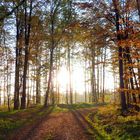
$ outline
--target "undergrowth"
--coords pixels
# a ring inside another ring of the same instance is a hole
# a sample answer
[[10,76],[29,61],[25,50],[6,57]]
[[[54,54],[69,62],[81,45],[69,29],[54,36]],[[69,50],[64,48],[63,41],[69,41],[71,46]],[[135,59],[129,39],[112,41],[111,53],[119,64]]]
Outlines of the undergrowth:
[[42,116],[48,113],[49,110],[53,108],[51,107],[50,107],[47,109],[42,108],[42,106],[37,106],[35,107],[22,110],[18,110],[14,111],[14,110],[9,112],[7,111],[1,111],[0,114],[0,140],[5,140],[9,134],[14,133],[14,131],[15,131],[27,124],[32,123],[37,119]]
[[[86,116],[87,121],[103,136],[105,140],[140,140],[140,113],[138,112],[134,112],[130,113],[126,116],[122,116],[119,110],[116,108],[110,105],[109,105],[105,107],[99,107],[97,112],[96,113],[94,112],[89,113],[88,116]],[[96,139],[99,140],[97,139],[101,140],[97,135]]]

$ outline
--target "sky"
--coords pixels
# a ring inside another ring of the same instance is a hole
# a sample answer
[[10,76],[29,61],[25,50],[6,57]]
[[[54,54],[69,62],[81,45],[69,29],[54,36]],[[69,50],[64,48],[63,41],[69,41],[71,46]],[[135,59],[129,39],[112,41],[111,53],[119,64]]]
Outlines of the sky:
[[[80,63],[78,64],[76,64],[72,67],[74,67],[71,77],[73,85],[73,90],[80,94],[84,94],[85,90],[85,85],[84,80],[85,82],[84,76],[85,78],[84,74],[84,70],[82,65],[80,65]],[[69,75],[67,71],[66,67],[63,66],[60,70],[58,76],[58,80],[60,87],[60,91],[64,93],[66,92],[67,84],[69,80]],[[110,71],[110,69],[108,66],[105,71],[105,89],[112,91],[114,88],[114,84],[113,75]],[[88,86],[90,86],[89,84]]]

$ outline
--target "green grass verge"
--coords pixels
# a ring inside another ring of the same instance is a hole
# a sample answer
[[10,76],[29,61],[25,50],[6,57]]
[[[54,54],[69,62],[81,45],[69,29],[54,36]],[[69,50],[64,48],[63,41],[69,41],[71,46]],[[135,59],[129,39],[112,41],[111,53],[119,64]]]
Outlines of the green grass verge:
[[61,104],[57,106],[61,108],[61,109],[65,109],[64,108],[69,110],[73,109],[73,110],[85,108],[90,108],[94,107],[103,106],[107,104],[105,103],[99,103],[95,104],[85,103],[79,103],[75,104],[71,104],[73,105],[67,104]]
[[1,111],[0,114],[0,140],[5,140],[7,136],[22,127],[30,123],[32,123],[39,118],[44,116],[45,115],[51,110],[53,110],[53,107],[52,106],[48,108],[46,108],[46,109],[41,106],[37,106],[35,107],[22,110],[10,111],[11,112],[5,111]]
[[[97,112],[96,113],[94,112],[89,113],[88,116],[86,116],[87,121],[98,131],[98,133],[104,137],[104,140],[140,140],[140,113],[131,113],[127,116],[121,116],[119,111],[113,107],[109,106],[105,106],[107,107],[99,107]],[[102,140],[97,134],[96,139],[98,140]]]
[[53,113],[66,112],[72,109],[73,110],[79,109],[82,108],[88,108],[100,106],[104,105],[102,104],[92,104],[84,103],[80,103],[78,104],[68,105],[64,104],[52,106],[47,107],[49,108],[44,108],[41,106],[37,106],[30,108],[22,110],[10,111],[11,112],[5,111],[0,111],[0,140],[2,140],[6,138],[9,134],[13,133],[20,128],[25,126],[25,125],[34,123],[36,121],[48,113],[49,111]]

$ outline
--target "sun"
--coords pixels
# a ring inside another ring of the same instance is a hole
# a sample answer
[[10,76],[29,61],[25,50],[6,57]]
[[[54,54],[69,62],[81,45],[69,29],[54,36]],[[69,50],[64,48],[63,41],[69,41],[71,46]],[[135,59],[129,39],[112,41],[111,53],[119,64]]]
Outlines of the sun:
[[67,86],[69,78],[69,74],[66,68],[64,67],[63,67],[59,70],[57,78],[57,83],[58,81],[59,86],[65,88]]
[[63,93],[65,93],[67,89],[68,86],[69,88],[70,82],[70,77],[71,79],[71,85],[73,92],[77,92],[77,93],[81,94],[83,93],[85,89],[84,88],[84,71],[79,67],[76,68],[72,70],[71,75],[69,75],[69,72],[68,72],[66,67],[62,67],[59,71],[58,73],[57,80],[57,81],[59,85],[60,91]]

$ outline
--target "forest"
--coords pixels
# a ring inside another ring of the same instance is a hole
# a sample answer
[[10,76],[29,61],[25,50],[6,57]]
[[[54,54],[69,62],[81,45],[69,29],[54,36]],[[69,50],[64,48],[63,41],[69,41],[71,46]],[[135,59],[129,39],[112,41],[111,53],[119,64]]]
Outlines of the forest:
[[0,0],[0,140],[140,140],[140,0]]

